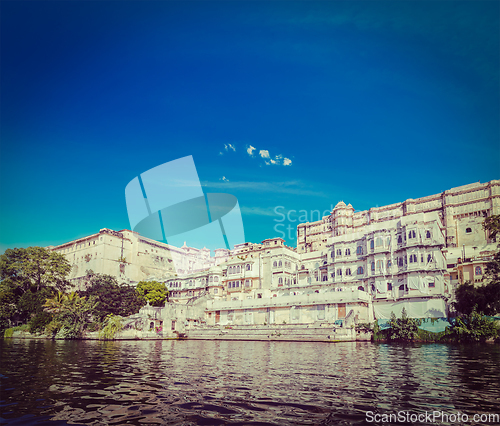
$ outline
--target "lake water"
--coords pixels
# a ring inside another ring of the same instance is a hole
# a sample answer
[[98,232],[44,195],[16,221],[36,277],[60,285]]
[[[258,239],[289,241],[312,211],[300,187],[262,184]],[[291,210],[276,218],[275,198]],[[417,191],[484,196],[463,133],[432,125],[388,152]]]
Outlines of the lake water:
[[466,346],[435,344],[396,345],[348,342],[344,343],[216,341],[54,341],[5,339],[0,342],[1,370],[1,422],[11,425],[49,424],[54,425],[78,424],[97,425],[148,424],[252,425],[263,424],[283,425],[296,424],[329,425],[393,424],[379,416],[406,412],[406,420],[426,412],[438,411],[451,416],[459,412],[468,415],[468,420],[434,416],[435,424],[495,424],[493,414],[500,413],[500,345]]

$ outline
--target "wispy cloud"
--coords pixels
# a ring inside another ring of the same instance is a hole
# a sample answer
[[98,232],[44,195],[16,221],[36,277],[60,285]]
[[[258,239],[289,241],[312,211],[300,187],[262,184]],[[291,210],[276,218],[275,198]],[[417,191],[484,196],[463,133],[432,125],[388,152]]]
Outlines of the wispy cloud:
[[249,145],[246,150],[247,153],[252,157],[254,156],[253,151],[257,149],[256,148],[250,145]]
[[229,180],[224,176],[221,177],[223,178],[218,179],[224,182],[229,182]]
[[272,208],[270,206],[269,208],[251,207],[241,206],[240,208],[241,212],[245,215],[264,216],[276,217],[275,207]]
[[224,155],[225,152],[236,152],[236,148],[235,145],[231,144],[224,144],[224,150],[219,152],[219,155]]
[[232,189],[243,191],[259,192],[261,193],[268,192],[284,194],[289,194],[307,196],[313,196],[326,197],[327,195],[322,192],[313,190],[303,182],[299,180],[294,181],[274,182],[237,181],[214,181],[216,182],[206,181],[202,182],[203,187],[218,189],[223,189],[227,190]]
[[[280,154],[271,157],[269,150],[264,149],[260,149],[258,152],[260,157],[264,160],[264,165],[276,165],[291,166],[292,160]],[[253,157],[253,150],[257,149],[249,145],[247,152],[248,154]]]

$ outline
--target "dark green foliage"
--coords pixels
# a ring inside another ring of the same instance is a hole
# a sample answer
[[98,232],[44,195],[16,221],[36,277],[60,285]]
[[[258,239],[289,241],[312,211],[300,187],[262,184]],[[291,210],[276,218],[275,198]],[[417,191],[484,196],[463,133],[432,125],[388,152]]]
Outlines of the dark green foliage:
[[462,315],[469,315],[473,312],[474,308],[479,312],[488,315],[494,315],[500,312],[500,281],[492,282],[482,286],[476,287],[469,282],[463,284],[458,287],[456,291],[456,301],[453,305],[457,312]]
[[7,249],[4,254],[0,255],[0,279],[7,282],[20,295],[31,289],[37,291],[45,287],[53,287],[60,290],[64,289],[67,285],[66,278],[71,268],[69,263],[64,256],[41,247],[30,247],[25,249]]
[[408,318],[405,308],[402,309],[402,318],[397,318],[393,312],[391,314],[391,318],[389,322],[390,330],[387,335],[390,340],[407,341],[412,341],[416,339],[418,335],[418,328],[421,324],[421,319],[416,319]]
[[493,215],[491,216],[486,218],[484,222],[483,223],[483,229],[489,231],[489,238],[494,239],[498,233],[500,233],[500,215]]
[[67,284],[66,277],[70,270],[70,266],[64,256],[41,247],[30,247],[26,249],[8,249],[0,257],[0,329],[11,325],[14,319],[28,321],[31,317],[40,313],[45,299],[51,295],[55,289],[63,289]]
[[128,316],[139,312],[140,308],[145,305],[145,301],[140,298],[134,288],[127,286],[120,286],[113,276],[108,275],[89,273],[89,282],[90,286],[85,292],[81,292],[82,296],[95,297],[99,303],[95,312],[96,319],[102,321],[110,314],[118,316]]
[[168,291],[164,283],[160,283],[155,281],[142,281],[138,283],[136,290],[141,297],[145,300],[149,302],[152,306],[163,306],[166,299],[168,295]]
[[482,315],[474,309],[470,314],[461,316],[454,319],[451,327],[448,328],[448,334],[455,340],[459,342],[482,342],[493,338],[498,337],[499,329],[495,321],[492,319]]
[[28,322],[29,328],[31,333],[43,333],[47,325],[52,321],[53,317],[49,312],[41,311],[33,316]]

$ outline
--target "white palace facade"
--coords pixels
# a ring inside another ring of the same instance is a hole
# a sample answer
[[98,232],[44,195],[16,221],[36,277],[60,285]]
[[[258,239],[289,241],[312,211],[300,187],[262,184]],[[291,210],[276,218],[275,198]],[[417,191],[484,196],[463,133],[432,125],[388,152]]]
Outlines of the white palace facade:
[[168,321],[172,320],[172,329],[191,324],[221,325],[282,324],[319,324],[351,320],[357,323],[389,318],[392,311],[399,315],[404,306],[411,317],[445,317],[456,285],[465,280],[464,270],[477,276],[466,276],[473,281],[481,280],[485,265],[498,250],[497,242],[489,238],[482,226],[485,217],[500,214],[500,181],[496,180],[483,184],[477,183],[447,190],[440,194],[355,213],[352,206],[339,202],[329,215],[316,222],[297,225],[297,248],[287,247],[281,238],[266,239],[259,244],[249,243],[239,244],[232,250],[219,249],[211,257],[209,250],[184,246],[180,248],[145,238],[130,230],[114,231],[102,228],[99,233],[51,248],[65,256],[72,266],[70,279],[76,287],[84,287],[87,270],[115,276],[121,284],[134,285],[143,280],[163,281],[169,290]]

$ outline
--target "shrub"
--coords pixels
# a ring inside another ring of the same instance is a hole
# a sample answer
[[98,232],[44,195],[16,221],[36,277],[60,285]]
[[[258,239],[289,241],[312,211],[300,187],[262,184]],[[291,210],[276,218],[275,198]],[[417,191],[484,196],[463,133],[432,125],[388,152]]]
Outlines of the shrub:
[[30,319],[28,323],[30,333],[40,333],[44,331],[47,325],[51,322],[52,318],[52,315],[47,312],[43,311],[38,313]]
[[405,308],[403,308],[401,318],[397,318],[393,312],[391,314],[391,318],[389,322],[390,330],[388,333],[388,338],[391,340],[407,341],[411,341],[415,340],[418,336],[418,328],[421,324],[421,320],[417,319],[408,318]]
[[492,338],[498,337],[499,333],[499,330],[494,320],[484,316],[477,312],[475,307],[471,313],[471,314],[455,318],[451,327],[447,327],[448,334],[456,340],[460,342],[483,342]]
[[110,313],[105,319],[103,328],[99,332],[99,338],[106,340],[114,340],[117,333],[123,330],[123,322],[121,316],[116,316]]

